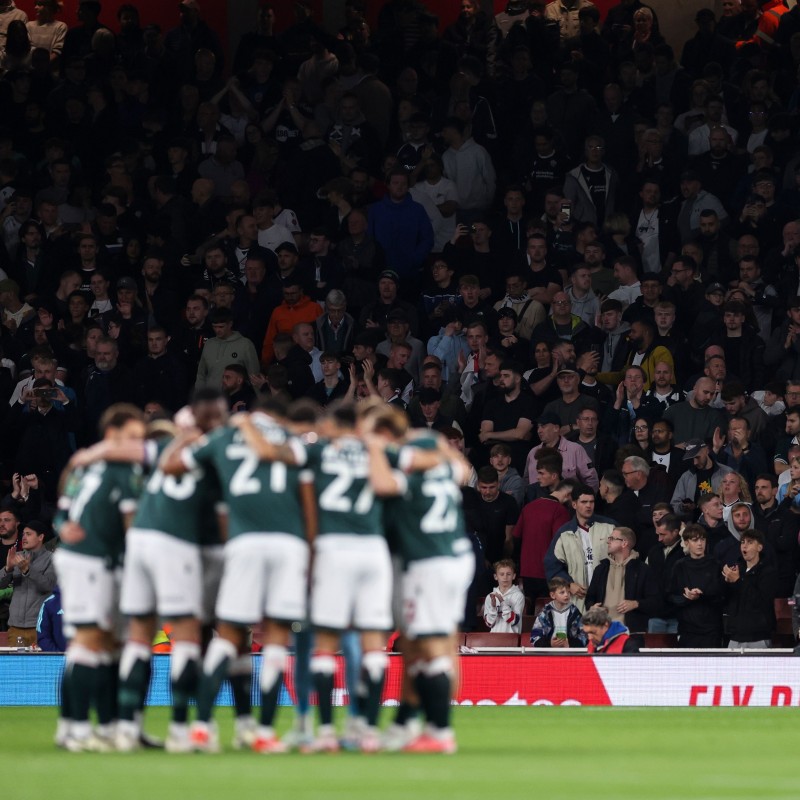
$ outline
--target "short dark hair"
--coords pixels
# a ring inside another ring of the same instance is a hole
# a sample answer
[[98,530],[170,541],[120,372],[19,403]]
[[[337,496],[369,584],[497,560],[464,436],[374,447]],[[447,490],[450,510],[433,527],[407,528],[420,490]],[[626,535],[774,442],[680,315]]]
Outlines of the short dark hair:
[[656,523],[656,527],[664,527],[671,531],[675,531],[680,529],[682,523],[678,516],[672,513],[668,513]]
[[578,483],[573,489],[571,495],[571,500],[576,501],[583,495],[591,495],[594,499],[595,493],[593,489],[587,485],[582,483]]
[[484,466],[477,471],[477,479],[479,483],[499,483],[499,477],[496,469],[490,466]]
[[756,476],[754,483],[760,480],[764,480],[769,482],[772,488],[777,488],[779,484],[777,476],[773,473],[761,473]]

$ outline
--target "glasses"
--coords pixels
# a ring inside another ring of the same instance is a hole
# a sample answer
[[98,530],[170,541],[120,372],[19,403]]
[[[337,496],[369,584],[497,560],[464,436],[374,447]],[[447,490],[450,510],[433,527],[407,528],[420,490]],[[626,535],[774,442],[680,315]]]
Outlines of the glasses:
[[610,537],[607,537],[607,541],[617,541],[622,542],[627,541],[623,538],[619,537],[608,536]]
[[634,431],[639,432],[643,432],[648,430],[648,426],[634,426]]

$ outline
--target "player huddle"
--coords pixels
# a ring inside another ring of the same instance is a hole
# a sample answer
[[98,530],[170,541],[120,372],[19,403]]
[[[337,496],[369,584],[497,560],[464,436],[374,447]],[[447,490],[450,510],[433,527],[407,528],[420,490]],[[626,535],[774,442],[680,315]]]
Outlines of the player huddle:
[[[271,401],[255,412],[229,418],[223,397],[204,389],[170,422],[156,422],[147,430],[138,408],[122,404],[110,407],[101,421],[101,442],[75,455],[63,479],[56,564],[69,640],[56,742],[70,751],[132,751],[147,743],[141,725],[151,668],[151,642],[162,620],[171,624],[170,682],[174,704],[165,746],[169,752],[216,751],[221,747],[212,715],[219,688],[229,678],[236,708],[233,745],[263,753],[335,751],[341,746],[333,722],[334,659],[343,635],[361,637],[356,690],[346,732],[349,745],[363,751],[454,752],[456,745],[450,723],[450,703],[454,674],[454,639],[474,570],[473,548],[464,536],[460,488],[469,470],[459,454],[434,433],[409,431],[404,417],[385,404],[335,405],[322,414],[303,401],[287,408]],[[273,728],[292,634],[309,622],[315,641],[305,664],[298,641],[296,679],[299,709],[294,729],[281,740]],[[380,733],[377,723],[388,658],[385,651],[387,633],[397,626],[401,630],[405,668],[403,698],[393,725]],[[258,719],[250,714],[251,629],[261,626],[262,652]],[[308,693],[313,686],[318,695],[319,726],[313,732],[308,713]],[[195,698],[196,718],[189,722],[189,704]]]

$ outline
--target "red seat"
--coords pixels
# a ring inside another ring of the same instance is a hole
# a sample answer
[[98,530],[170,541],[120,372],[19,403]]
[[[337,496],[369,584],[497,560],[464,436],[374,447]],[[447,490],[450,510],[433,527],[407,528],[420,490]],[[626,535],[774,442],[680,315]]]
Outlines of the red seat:
[[515,633],[491,633],[475,632],[466,634],[466,646],[471,647],[519,647],[520,636]]
[[677,634],[657,633],[644,633],[644,648],[676,648],[678,645],[678,639]]
[[792,624],[792,618],[793,606],[789,605],[788,598],[776,598],[774,602],[776,621],[776,633],[783,635],[793,635]]
[[0,631],[0,647],[6,647],[8,644],[8,631]]

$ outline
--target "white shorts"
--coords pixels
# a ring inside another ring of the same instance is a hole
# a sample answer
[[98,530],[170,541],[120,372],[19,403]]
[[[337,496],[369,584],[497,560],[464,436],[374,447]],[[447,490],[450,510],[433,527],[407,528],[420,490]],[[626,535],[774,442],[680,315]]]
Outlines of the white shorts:
[[307,542],[293,535],[281,533],[247,533],[233,538],[225,545],[223,573],[216,606],[217,620],[242,625],[253,625],[265,618],[278,621],[289,622],[304,620],[306,613],[307,578],[309,553]]
[[455,633],[464,616],[467,591],[475,572],[475,557],[472,552],[463,555],[436,557],[410,563],[402,579],[403,615],[403,632],[410,640],[421,637],[446,636]]
[[128,616],[147,616],[156,614],[163,619],[173,619],[185,617],[200,618],[202,599],[202,567],[200,549],[197,545],[156,530],[131,528],[126,535],[126,548],[120,606],[122,613]]
[[204,625],[213,623],[215,616],[215,609],[224,567],[224,545],[209,545],[201,546],[200,552],[202,565],[202,590],[201,621]]
[[311,622],[316,627],[337,630],[345,630],[351,627],[369,631],[389,631],[392,627],[392,563],[386,540],[381,536],[367,536],[351,534],[326,534],[316,539],[311,599]]
[[71,635],[75,627],[84,626],[94,626],[109,632],[117,632],[122,628],[118,607],[121,570],[107,568],[104,558],[77,553],[60,548],[54,554],[54,564],[61,593],[65,628]]

